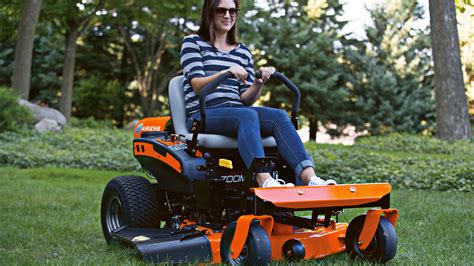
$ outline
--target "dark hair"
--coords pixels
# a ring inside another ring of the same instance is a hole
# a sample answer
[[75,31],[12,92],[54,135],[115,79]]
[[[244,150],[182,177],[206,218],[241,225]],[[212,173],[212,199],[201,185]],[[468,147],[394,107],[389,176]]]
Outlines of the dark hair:
[[[201,16],[200,27],[197,33],[200,37],[214,45],[215,37],[214,22],[215,11],[218,7],[220,0],[205,0],[203,6]],[[237,30],[237,19],[235,23],[230,30],[227,35],[227,42],[233,45],[237,44],[237,40],[236,36]],[[234,0],[237,9],[239,7],[239,0]]]

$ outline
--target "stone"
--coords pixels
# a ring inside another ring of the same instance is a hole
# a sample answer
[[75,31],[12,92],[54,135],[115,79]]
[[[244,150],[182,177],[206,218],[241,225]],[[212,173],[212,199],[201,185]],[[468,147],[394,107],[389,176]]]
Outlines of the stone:
[[64,126],[67,122],[66,118],[62,113],[57,110],[53,108],[46,107],[42,107],[22,99],[19,99],[19,104],[26,107],[32,112],[33,118],[35,122],[39,122],[45,118],[47,118],[55,121],[60,125]]
[[57,121],[47,118],[43,118],[41,121],[35,124],[35,128],[38,132],[42,133],[47,132],[59,132],[61,131],[61,127],[58,123]]

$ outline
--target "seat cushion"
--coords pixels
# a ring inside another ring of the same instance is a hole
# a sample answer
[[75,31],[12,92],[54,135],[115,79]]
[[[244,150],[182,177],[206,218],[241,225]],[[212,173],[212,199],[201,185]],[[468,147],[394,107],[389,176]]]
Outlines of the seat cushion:
[[[175,131],[178,134],[184,135],[186,139],[191,140],[193,134],[189,132],[186,126],[186,111],[184,97],[184,90],[183,88],[184,76],[177,76],[170,81],[169,88],[169,102],[172,120]],[[237,140],[229,137],[213,134],[203,134],[201,133],[198,135],[199,145],[208,148],[238,148]],[[265,148],[272,147],[276,147],[276,143],[273,137],[267,137],[262,139],[263,145]]]

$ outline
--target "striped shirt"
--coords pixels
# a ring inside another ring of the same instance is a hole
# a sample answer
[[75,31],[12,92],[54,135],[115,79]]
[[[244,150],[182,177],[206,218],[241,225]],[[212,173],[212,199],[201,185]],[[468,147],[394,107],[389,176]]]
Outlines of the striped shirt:
[[193,114],[199,111],[199,97],[192,89],[190,83],[191,79],[198,77],[203,77],[212,75],[220,71],[225,70],[235,65],[239,65],[246,69],[249,74],[247,80],[247,84],[245,85],[236,79],[230,78],[223,82],[212,92],[206,96],[206,107],[217,107],[229,103],[243,105],[240,99],[240,95],[246,91],[250,87],[254,80],[253,58],[249,49],[244,45],[239,43],[236,48],[228,52],[221,51],[213,46],[197,35],[189,35],[183,39],[181,50],[180,59],[181,66],[185,77],[184,84],[186,112],[188,116]]

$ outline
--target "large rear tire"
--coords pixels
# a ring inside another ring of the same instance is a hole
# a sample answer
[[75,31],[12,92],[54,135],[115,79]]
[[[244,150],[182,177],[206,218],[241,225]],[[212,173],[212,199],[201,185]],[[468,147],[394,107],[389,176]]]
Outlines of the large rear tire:
[[230,247],[235,233],[237,223],[235,222],[230,223],[225,229],[221,239],[220,248],[221,259],[223,263],[228,263],[232,265],[267,265],[271,259],[271,246],[269,237],[265,231],[261,226],[259,221],[256,220],[252,221],[246,242],[240,256],[235,259],[232,258]]
[[353,219],[347,228],[345,240],[346,250],[352,259],[359,259],[382,263],[385,263],[389,261],[395,256],[397,247],[398,238],[395,229],[388,219],[382,216],[380,220],[374,237],[369,245],[365,250],[361,250],[359,246],[359,238],[365,221],[366,215],[360,215]]
[[103,233],[106,240],[109,244],[113,239],[112,232],[124,226],[144,228],[160,228],[161,221],[163,218],[163,202],[156,186],[143,177],[139,176],[120,176],[111,180],[107,185],[103,193],[101,205],[101,221]]

